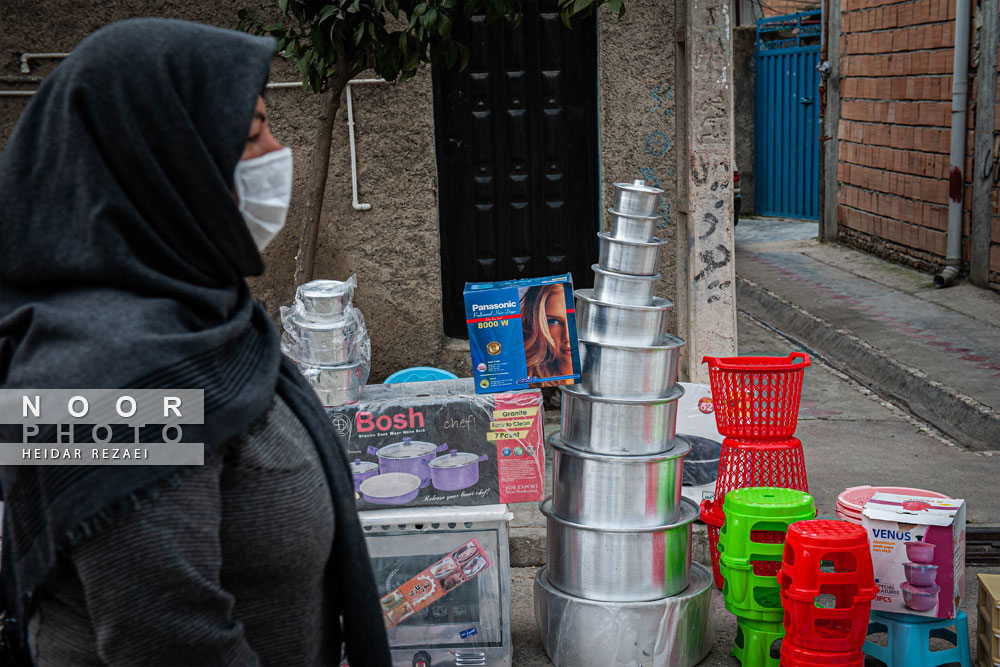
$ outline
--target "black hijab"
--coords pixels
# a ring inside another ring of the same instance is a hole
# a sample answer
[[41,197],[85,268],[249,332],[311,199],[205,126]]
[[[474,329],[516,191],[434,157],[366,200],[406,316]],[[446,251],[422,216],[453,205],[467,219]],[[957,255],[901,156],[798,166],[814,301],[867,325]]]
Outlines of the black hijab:
[[[332,637],[345,639],[352,665],[389,665],[389,654],[369,560],[357,520],[347,460],[314,393],[280,352],[277,334],[267,314],[253,300],[243,278],[263,273],[263,262],[234,199],[234,170],[244,148],[257,97],[263,92],[274,47],[273,40],[181,21],[141,19],[112,24],[92,34],[47,78],[22,115],[0,158],[0,385],[4,388],[204,388],[206,420],[195,441],[204,441],[207,457],[266,413],[276,392],[282,396],[314,437],[329,480],[335,509],[336,541],[328,570],[345,627],[329,629]],[[9,466],[0,470],[5,504],[2,575],[5,594],[21,620],[29,617],[34,589],[45,582],[66,550],[130,507],[141,493],[154,493],[158,482],[183,475],[183,468],[167,466]]]

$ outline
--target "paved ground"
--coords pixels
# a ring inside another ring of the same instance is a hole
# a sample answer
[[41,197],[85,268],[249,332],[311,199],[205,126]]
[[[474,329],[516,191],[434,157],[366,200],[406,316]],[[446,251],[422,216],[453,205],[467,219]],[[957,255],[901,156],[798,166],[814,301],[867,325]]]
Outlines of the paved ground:
[[[958,446],[937,431],[891,405],[847,377],[817,360],[806,374],[798,435],[804,443],[811,491],[815,497],[820,515],[832,515],[837,494],[847,486],[866,484],[896,484],[929,488],[968,500],[969,523],[1000,524],[1000,456],[991,456],[992,452],[972,452]],[[542,649],[534,619],[532,584],[535,567],[544,561],[544,521],[531,504],[513,506],[518,516],[513,531],[520,566],[513,571],[513,599],[514,667],[531,667],[550,664]],[[745,315],[739,315],[740,354],[786,354],[794,345]],[[735,619],[723,609],[720,596],[716,592],[712,619],[716,632],[715,647],[702,665],[738,665],[728,654],[735,632]],[[968,612],[976,602],[975,576],[968,576],[969,593],[963,606]],[[697,560],[706,561],[704,545],[695,550]],[[974,624],[974,612],[969,621]]]
[[945,289],[935,289],[931,276],[836,244],[820,244],[816,239],[816,223],[764,218],[741,220],[736,236],[739,307],[823,354],[832,362],[947,433],[958,442],[975,449],[1000,449],[1000,294],[964,284]]

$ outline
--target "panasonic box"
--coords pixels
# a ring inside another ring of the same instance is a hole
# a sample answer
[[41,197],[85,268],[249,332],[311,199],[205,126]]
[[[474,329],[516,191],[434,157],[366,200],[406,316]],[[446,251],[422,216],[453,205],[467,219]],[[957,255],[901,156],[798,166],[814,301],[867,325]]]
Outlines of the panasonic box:
[[580,376],[580,366],[571,274],[557,276],[487,283],[467,283],[464,292],[465,305],[474,377],[478,394],[578,383]]

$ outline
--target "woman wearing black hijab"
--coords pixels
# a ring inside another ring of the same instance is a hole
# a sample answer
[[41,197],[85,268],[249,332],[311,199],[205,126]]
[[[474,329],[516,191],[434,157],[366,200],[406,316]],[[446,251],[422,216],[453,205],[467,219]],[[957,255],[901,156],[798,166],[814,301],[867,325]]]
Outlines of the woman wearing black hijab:
[[202,388],[205,396],[205,422],[194,441],[205,442],[205,466],[9,466],[0,470],[4,497],[2,581],[14,638],[38,665],[338,665],[343,646],[353,667],[391,664],[368,554],[357,519],[348,464],[314,393],[281,353],[275,326],[251,297],[244,278],[264,272],[259,249],[277,229],[265,203],[255,211],[252,173],[238,199],[237,163],[279,154],[259,104],[274,47],[271,40],[184,22],[146,19],[113,24],[90,35],[46,80],[20,119],[0,159],[0,387],[9,388]]

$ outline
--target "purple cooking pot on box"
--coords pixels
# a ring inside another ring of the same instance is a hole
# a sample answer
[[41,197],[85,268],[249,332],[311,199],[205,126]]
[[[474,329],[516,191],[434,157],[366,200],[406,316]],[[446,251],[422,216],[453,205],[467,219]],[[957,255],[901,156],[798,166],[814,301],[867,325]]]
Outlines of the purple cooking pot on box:
[[367,449],[367,453],[378,456],[380,473],[400,472],[416,475],[421,481],[420,489],[428,486],[431,482],[431,475],[428,463],[433,460],[437,453],[447,448],[447,444],[436,445],[430,442],[414,441],[409,437],[404,437],[402,441],[377,449],[371,445]]
[[464,489],[476,484],[479,480],[479,463],[488,460],[488,455],[484,454],[478,457],[474,454],[451,450],[450,453],[434,458],[429,464],[433,484],[435,489],[442,491],[454,491]]
[[360,459],[356,459],[350,465],[356,491],[360,491],[360,484],[365,480],[378,474],[379,470],[379,466],[376,462],[364,461]]

